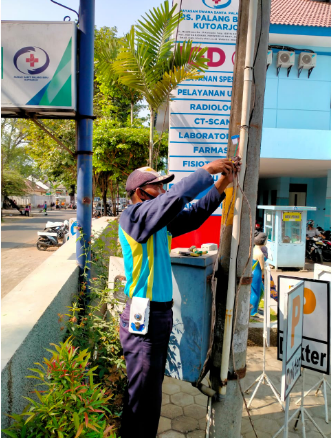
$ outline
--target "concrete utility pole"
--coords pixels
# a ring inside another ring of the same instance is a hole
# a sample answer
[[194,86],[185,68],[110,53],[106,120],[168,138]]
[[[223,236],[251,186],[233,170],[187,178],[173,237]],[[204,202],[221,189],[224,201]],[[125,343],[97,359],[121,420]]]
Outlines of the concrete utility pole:
[[[236,375],[243,379],[245,375],[249,316],[250,284],[241,284],[238,300],[238,313],[235,321],[235,307],[233,312],[235,329],[234,341],[234,349],[235,371],[233,367],[233,354],[231,349],[228,368],[228,376],[226,382],[221,382],[220,373],[223,346],[226,308],[226,299],[228,291],[230,258],[232,241],[232,220],[229,220],[224,231],[223,238],[221,242],[216,301],[217,309],[216,324],[213,354],[210,373],[212,385],[218,396],[218,400],[213,400],[212,404],[210,438],[240,438],[243,402]],[[253,224],[255,223],[255,215],[259,174],[260,146],[261,142],[266,70],[266,61],[268,46],[270,15],[270,0],[258,0],[254,65],[254,79],[251,96],[252,111],[249,124],[249,134],[243,190],[250,204]],[[229,138],[240,133],[242,106],[245,62],[250,0],[241,0],[239,10],[239,19],[232,99]],[[243,199],[240,226],[240,236],[236,262],[236,285],[241,277],[248,258],[250,243],[250,236],[255,230],[250,228],[249,211],[247,204]],[[229,157],[233,156],[235,148],[229,139],[228,147]],[[244,274],[245,278],[251,277],[251,261]],[[226,383],[226,396],[222,389]],[[227,193],[227,197],[231,197],[231,193]]]
[[[91,238],[92,206],[92,161],[93,101],[94,58],[94,26],[95,0],[80,0],[79,27],[79,72],[78,95],[78,112],[79,118],[77,124],[77,218],[78,226],[82,227],[83,239],[77,240],[76,251],[76,257],[82,275],[85,264],[90,262],[91,258],[91,252],[86,253],[86,249]],[[88,269],[88,282],[89,284],[90,271]]]

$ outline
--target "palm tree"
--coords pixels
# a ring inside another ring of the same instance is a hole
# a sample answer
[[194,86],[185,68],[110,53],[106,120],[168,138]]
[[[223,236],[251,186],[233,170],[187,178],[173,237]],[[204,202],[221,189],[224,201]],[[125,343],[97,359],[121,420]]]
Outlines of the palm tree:
[[[176,28],[183,19],[182,12],[175,13],[176,5],[170,8],[167,0],[161,6],[150,11],[140,20],[136,26],[132,26],[130,31],[123,40],[123,45],[111,67],[110,75],[115,73],[121,83],[142,94],[149,106],[150,114],[149,166],[153,165],[153,139],[154,117],[161,104],[169,101],[171,92],[184,80],[198,79],[202,77],[200,70],[207,69],[206,62],[209,60],[203,57],[207,50],[199,47],[192,48],[192,41],[186,41],[181,45],[175,43]],[[100,64],[108,61],[99,59]]]

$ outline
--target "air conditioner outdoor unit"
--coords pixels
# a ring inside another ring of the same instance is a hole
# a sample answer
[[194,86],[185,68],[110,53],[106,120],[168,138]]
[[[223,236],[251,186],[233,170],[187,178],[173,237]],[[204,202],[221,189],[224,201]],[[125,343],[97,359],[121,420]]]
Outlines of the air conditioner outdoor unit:
[[272,49],[269,49],[267,53],[267,70],[272,63],[273,57],[273,53]]
[[287,78],[289,75],[290,71],[292,67],[295,63],[295,52],[287,51],[279,51],[277,55],[277,75],[279,75],[280,69],[281,68],[287,68]]
[[300,75],[303,69],[308,70],[308,79],[313,69],[316,65],[317,54],[315,53],[301,52],[299,56],[298,65],[298,77],[300,77]]

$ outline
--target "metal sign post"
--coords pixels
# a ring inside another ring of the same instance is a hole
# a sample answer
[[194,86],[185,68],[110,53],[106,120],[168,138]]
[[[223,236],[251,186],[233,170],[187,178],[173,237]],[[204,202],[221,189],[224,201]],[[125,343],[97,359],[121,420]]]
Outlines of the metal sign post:
[[[85,266],[88,266],[91,260],[91,252],[89,245],[91,238],[92,208],[92,145],[93,115],[93,86],[94,64],[94,24],[95,0],[80,0],[79,49],[79,72],[78,105],[77,142],[77,219],[78,225],[81,229],[81,238],[77,240],[76,251],[77,262],[80,268],[80,272],[82,276]],[[90,268],[86,273],[87,291],[89,290]]]
[[261,375],[245,390],[245,393],[249,393],[249,391],[255,384],[257,381],[257,384],[249,401],[247,406],[249,408],[259,388],[262,383],[269,385],[272,391],[280,404],[282,409],[284,410],[283,403],[277,390],[270,379],[266,373],[265,362],[266,351],[266,347],[270,345],[270,308],[269,304],[270,290],[270,269],[269,265],[265,265],[264,274],[264,316],[263,339],[263,371]]
[[318,387],[315,393],[315,396],[317,396],[319,390],[323,387],[322,390],[324,399],[325,411],[325,420],[327,424],[329,422],[328,407],[328,401],[327,397],[326,386],[330,386],[329,387],[331,391],[331,386],[327,379],[326,378],[326,374],[323,374],[323,377],[311,388],[305,393],[301,395],[301,398],[296,401],[296,405],[303,401],[304,396],[305,397],[312,391],[317,387]]
[[[301,374],[302,350],[303,315],[304,293],[304,283],[303,280],[284,293],[283,325],[284,331],[284,349],[281,386],[281,399],[286,402],[285,417],[284,425],[274,436],[278,436],[281,431],[284,430],[283,438],[288,438],[288,423],[294,416],[289,419],[289,411],[290,393]],[[304,429],[304,421],[302,423]],[[283,292],[279,291],[280,295]]]
[[[288,433],[286,425],[296,417],[296,421],[294,426],[294,430],[297,430],[297,425],[301,416],[302,430],[302,438],[306,438],[305,419],[305,414],[313,424],[317,430],[323,438],[327,438],[326,436],[303,405],[304,401],[304,397],[305,375],[305,368],[302,368],[302,377],[301,402],[301,406],[294,412],[292,416],[288,419],[289,405],[289,396],[286,402],[285,419],[285,423],[274,436],[273,438],[277,437],[284,429],[284,438],[288,438]],[[287,422],[286,420],[287,417]]]

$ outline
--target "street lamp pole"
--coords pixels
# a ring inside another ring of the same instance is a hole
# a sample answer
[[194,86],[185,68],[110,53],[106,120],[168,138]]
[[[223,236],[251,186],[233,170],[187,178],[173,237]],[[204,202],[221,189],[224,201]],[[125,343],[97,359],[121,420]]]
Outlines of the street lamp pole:
[[[95,0],[80,0],[79,25],[78,37],[79,43],[79,69],[78,92],[78,110],[77,133],[77,222],[82,234],[82,238],[77,240],[76,249],[76,256],[81,276],[83,273],[85,265],[90,263],[91,259],[91,252],[88,248],[91,237],[92,207],[92,151],[93,115],[93,90],[94,68],[94,28]],[[90,273],[90,268],[87,271],[87,286],[89,285]]]

